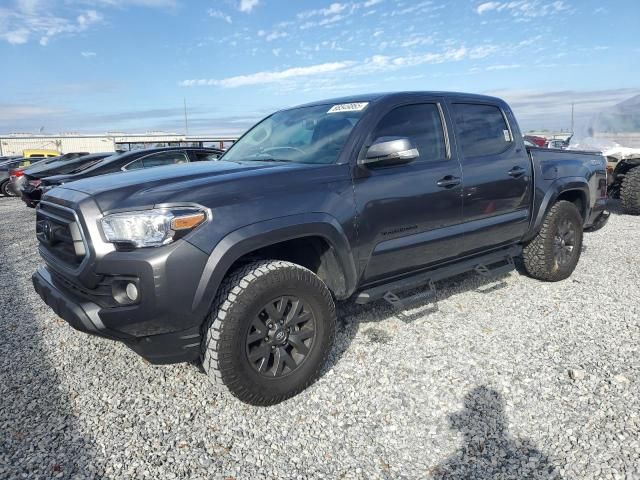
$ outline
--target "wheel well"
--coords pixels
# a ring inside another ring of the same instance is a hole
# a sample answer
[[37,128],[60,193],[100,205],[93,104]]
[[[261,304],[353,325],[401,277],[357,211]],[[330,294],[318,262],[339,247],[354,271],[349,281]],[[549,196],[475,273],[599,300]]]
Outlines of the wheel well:
[[260,260],[269,259],[288,261],[302,266],[314,272],[327,286],[332,293],[338,298],[346,297],[346,278],[332,246],[323,236],[308,236],[285,241],[263,247],[242,256],[231,266],[231,270],[245,264]]
[[579,190],[570,190],[561,193],[557,198],[556,202],[563,201],[567,201],[573,203],[579,211],[584,220],[587,215],[587,203],[585,198],[585,194]]

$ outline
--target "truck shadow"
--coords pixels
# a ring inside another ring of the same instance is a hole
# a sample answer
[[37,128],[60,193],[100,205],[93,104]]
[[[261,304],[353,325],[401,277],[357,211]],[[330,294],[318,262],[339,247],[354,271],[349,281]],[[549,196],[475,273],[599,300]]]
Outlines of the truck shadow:
[[[323,370],[323,374],[334,366],[342,356],[356,336],[361,324],[378,323],[394,317],[406,323],[410,323],[424,317],[438,312],[438,302],[467,291],[475,291],[482,294],[490,294],[507,286],[506,280],[509,276],[518,274],[515,271],[492,277],[484,277],[474,272],[462,274],[436,283],[436,297],[415,301],[403,310],[393,307],[384,300],[380,300],[369,304],[363,305],[356,304],[352,299],[338,303],[336,307],[338,320],[335,343],[326,366]],[[385,343],[385,339],[389,334],[381,330],[371,330],[369,337],[374,342]],[[426,284],[423,288],[407,291],[402,295],[413,296],[425,292],[427,288]]]
[[479,386],[468,392],[464,399],[464,410],[450,414],[448,418],[451,430],[463,434],[464,441],[458,450],[441,463],[430,470],[431,477],[435,480],[527,478],[548,479],[561,479],[559,471],[542,452],[535,447],[529,440],[511,437],[507,428],[508,423],[504,411],[504,401],[498,392],[486,386]]
[[[102,475],[94,464],[96,448],[91,439],[84,434],[74,413],[70,396],[61,387],[56,368],[49,359],[45,328],[37,316],[45,312],[31,286],[30,275],[37,262],[32,243],[16,242],[16,231],[5,228],[0,234],[0,284],[8,287],[0,290],[0,478],[98,478]],[[1,216],[16,216],[4,224],[11,225],[15,229],[32,228],[33,217],[21,218],[7,208],[0,211]]]

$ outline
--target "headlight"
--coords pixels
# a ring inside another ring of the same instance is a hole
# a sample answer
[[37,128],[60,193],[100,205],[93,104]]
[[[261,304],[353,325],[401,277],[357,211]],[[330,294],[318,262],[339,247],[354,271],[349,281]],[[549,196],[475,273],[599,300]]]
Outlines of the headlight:
[[176,208],[174,209],[157,209],[111,214],[104,217],[100,220],[102,230],[108,242],[127,244],[136,247],[156,247],[168,244],[190,232],[209,218],[208,210],[196,208]]

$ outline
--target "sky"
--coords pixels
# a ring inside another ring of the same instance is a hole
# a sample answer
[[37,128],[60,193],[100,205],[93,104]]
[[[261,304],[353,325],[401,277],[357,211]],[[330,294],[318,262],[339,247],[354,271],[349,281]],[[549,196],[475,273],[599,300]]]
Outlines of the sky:
[[369,92],[408,90],[441,90],[493,94],[509,100],[523,129],[570,129],[572,102],[578,121],[640,93],[640,38],[638,34],[639,0],[522,0],[504,1],[442,0],[346,0],[0,0],[0,132],[89,133],[166,131],[184,133],[184,103],[186,102],[190,134],[237,135],[274,110],[316,100]]

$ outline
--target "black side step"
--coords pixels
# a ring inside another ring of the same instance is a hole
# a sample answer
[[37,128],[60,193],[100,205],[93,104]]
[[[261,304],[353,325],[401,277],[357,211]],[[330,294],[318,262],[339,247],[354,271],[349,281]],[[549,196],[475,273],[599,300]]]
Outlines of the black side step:
[[[394,306],[401,308],[414,301],[427,299],[435,296],[436,290],[434,284],[438,281],[471,271],[475,271],[482,276],[491,277],[512,271],[515,267],[513,258],[522,254],[522,246],[514,246],[499,250],[480,256],[475,257],[418,274],[364,290],[357,295],[354,301],[358,304],[366,304],[383,298]],[[422,292],[402,300],[397,293],[417,288],[424,285],[429,285],[429,290]]]

